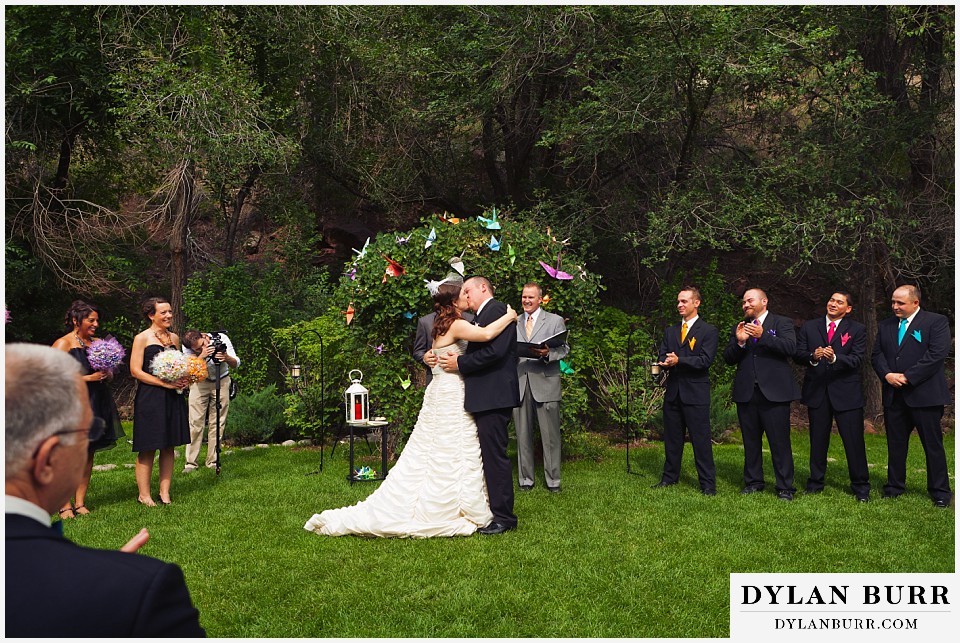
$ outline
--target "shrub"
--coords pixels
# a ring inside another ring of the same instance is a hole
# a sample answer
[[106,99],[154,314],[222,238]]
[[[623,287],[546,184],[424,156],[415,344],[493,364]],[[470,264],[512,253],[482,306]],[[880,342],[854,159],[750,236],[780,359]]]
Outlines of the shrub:
[[577,431],[563,434],[563,456],[568,459],[591,459],[598,462],[606,455],[609,447],[609,439],[604,435],[588,431]]
[[236,264],[226,267],[218,267],[192,276],[185,287],[184,308],[188,327],[203,331],[226,330],[242,365],[231,374],[243,388],[256,389],[276,380],[277,366],[274,355],[270,352],[270,340],[273,327],[283,326],[320,312],[326,308],[327,272],[319,269],[300,278],[291,278],[285,271],[284,264],[276,263],[263,268],[250,264]]
[[[489,230],[477,219],[463,219],[457,225],[432,216],[423,220],[419,228],[400,233],[378,234],[347,266],[334,294],[335,308],[310,323],[322,324],[327,335],[337,338],[335,346],[325,343],[326,371],[335,379],[338,393],[349,384],[345,379],[349,370],[356,367],[364,373],[363,383],[370,391],[372,413],[390,418],[398,434],[408,434],[416,421],[424,390],[405,382],[415,381],[422,366],[413,361],[411,350],[417,318],[433,309],[429,293],[424,286],[425,280],[440,279],[451,271],[450,258],[457,255],[463,259],[466,274],[484,274],[494,284],[498,298],[520,310],[519,296],[525,281],[541,282],[550,300],[543,308],[567,318],[575,360],[581,355],[576,346],[597,308],[599,276],[584,269],[585,260],[537,224],[525,223],[521,215],[505,211],[497,213],[500,230]],[[565,396],[569,396],[564,427],[569,431],[583,430],[590,412],[581,377],[564,375]],[[542,261],[556,268],[558,253],[561,257],[561,269],[575,276],[565,281],[549,276],[538,262]],[[287,413],[306,430],[314,430],[305,414],[297,411],[295,399]],[[388,258],[404,270],[400,275],[387,274]],[[343,313],[351,305],[355,315],[351,324],[346,326]],[[491,247],[491,235],[500,243],[499,251]],[[424,247],[432,228],[437,238]],[[570,422],[570,413],[583,414]],[[296,328],[282,330],[288,337]],[[492,219],[492,210],[482,216]]]
[[714,440],[721,438],[725,432],[739,425],[739,421],[735,404],[731,400],[731,390],[732,384],[730,380],[712,387],[711,394],[710,415],[711,433]]
[[277,394],[275,385],[271,384],[260,390],[249,394],[240,394],[231,402],[228,415],[229,435],[232,441],[239,445],[254,444],[270,441],[278,431],[282,431],[285,423],[283,401]]

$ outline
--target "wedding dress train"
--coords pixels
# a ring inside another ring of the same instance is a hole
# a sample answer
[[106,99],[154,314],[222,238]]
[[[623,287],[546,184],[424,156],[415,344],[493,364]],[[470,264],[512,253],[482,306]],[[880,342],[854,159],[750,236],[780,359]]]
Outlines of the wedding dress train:
[[[438,366],[432,369],[433,379],[426,389],[422,406],[415,426],[399,458],[387,477],[369,497],[357,504],[316,514],[304,525],[304,529],[323,535],[342,535],[351,534],[382,537],[404,537],[419,538],[469,535],[494,520],[489,508],[476,425],[471,415],[464,411],[464,385],[460,373],[447,373]],[[434,350],[438,354],[449,352],[463,353],[467,342],[462,342]]]

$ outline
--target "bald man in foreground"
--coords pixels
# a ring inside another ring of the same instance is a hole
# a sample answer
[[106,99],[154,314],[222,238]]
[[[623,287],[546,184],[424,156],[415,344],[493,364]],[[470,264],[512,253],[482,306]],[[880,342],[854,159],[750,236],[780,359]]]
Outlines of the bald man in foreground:
[[27,344],[8,344],[5,349],[5,635],[9,637],[82,638],[105,637],[205,637],[179,566],[133,553],[150,538],[144,529],[119,551],[99,550],[77,546],[62,536],[59,522],[51,526],[50,516],[63,506],[84,473],[88,442],[103,433],[103,421],[93,417],[79,363],[68,354],[50,347]]

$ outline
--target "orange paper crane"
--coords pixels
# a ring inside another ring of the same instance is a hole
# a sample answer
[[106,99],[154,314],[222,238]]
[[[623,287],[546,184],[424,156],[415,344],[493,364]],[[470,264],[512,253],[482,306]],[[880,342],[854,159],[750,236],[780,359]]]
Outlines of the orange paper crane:
[[381,283],[386,283],[388,276],[398,277],[404,274],[405,272],[404,268],[398,263],[381,252],[381,255],[388,263]]
[[346,311],[340,311],[346,315],[346,325],[350,325],[353,319],[355,314],[355,310],[352,302],[350,302]]

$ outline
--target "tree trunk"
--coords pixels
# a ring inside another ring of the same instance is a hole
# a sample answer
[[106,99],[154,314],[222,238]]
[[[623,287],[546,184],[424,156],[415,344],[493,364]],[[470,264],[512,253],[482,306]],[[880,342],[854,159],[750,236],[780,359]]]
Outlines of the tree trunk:
[[252,191],[254,185],[262,172],[258,166],[250,171],[244,184],[238,191],[229,209],[225,207],[227,218],[225,247],[224,249],[225,265],[232,265],[237,236],[243,208]]
[[183,295],[187,277],[187,234],[190,221],[197,204],[195,185],[194,167],[192,161],[183,161],[178,170],[169,204],[169,218],[171,226],[169,244],[171,255],[171,291],[170,300],[174,316],[173,329],[180,334],[184,332]]
[[861,370],[861,376],[865,399],[865,419],[876,426],[882,419],[882,406],[881,383],[872,366],[871,358],[877,332],[878,322],[878,304],[875,278],[876,260],[871,244],[863,252],[860,286],[858,297],[863,322],[866,327],[866,346],[865,363]]

